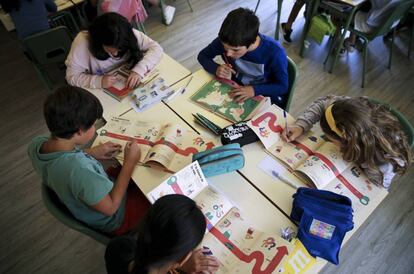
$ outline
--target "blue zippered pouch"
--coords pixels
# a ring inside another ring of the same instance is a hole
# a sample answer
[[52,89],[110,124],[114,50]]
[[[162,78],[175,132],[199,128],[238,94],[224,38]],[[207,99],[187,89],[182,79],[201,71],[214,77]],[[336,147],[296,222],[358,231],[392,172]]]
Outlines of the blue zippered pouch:
[[201,152],[194,154],[192,160],[194,161],[198,161],[205,176],[205,177],[209,177],[226,173],[240,169],[244,166],[244,158],[243,151],[238,143],[224,145],[210,150]]
[[298,224],[298,237],[311,255],[323,258],[334,264],[339,264],[339,253],[345,234],[354,228],[352,202],[348,197],[324,190],[312,189],[301,187],[297,191],[293,196],[294,200],[290,217]]

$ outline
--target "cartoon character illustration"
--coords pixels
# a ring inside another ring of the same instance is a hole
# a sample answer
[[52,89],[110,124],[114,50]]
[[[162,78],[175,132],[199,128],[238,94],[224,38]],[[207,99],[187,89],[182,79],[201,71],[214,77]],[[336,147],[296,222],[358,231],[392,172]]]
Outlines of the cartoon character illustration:
[[262,243],[261,247],[269,248],[267,249],[270,250],[276,246],[275,239],[273,237],[269,237],[265,240],[263,240],[263,245]]

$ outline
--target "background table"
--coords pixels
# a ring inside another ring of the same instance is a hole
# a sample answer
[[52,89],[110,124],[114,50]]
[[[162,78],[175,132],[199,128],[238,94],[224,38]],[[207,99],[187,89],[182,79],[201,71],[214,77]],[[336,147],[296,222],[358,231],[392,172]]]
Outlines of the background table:
[[[71,8],[80,4],[84,2],[86,0],[55,0],[55,2],[57,6],[57,12]],[[15,29],[15,26],[10,15],[2,10],[0,10],[0,20],[3,24],[5,28],[7,31],[11,31]]]

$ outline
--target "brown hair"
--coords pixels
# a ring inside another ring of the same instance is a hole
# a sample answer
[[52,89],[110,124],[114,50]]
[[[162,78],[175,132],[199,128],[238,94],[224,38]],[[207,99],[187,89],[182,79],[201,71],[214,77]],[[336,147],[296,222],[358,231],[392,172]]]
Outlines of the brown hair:
[[[365,170],[368,176],[374,183],[382,185],[384,174],[380,171],[379,166],[384,164],[391,163],[395,173],[402,174],[406,172],[411,162],[411,152],[408,144],[407,137],[399,121],[385,106],[371,102],[365,97],[354,97],[356,98],[342,99],[338,100],[333,103],[332,112],[337,128],[345,134],[341,137],[331,130],[323,114],[320,123],[321,127],[325,134],[337,140],[341,143],[341,150],[343,157],[346,161],[352,161],[359,165],[364,164],[366,166]],[[398,163],[403,160],[403,166]]]

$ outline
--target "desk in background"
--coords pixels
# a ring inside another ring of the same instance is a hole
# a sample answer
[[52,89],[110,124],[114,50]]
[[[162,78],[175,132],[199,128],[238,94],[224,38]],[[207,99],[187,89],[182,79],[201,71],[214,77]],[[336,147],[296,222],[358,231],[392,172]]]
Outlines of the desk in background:
[[[71,8],[80,4],[84,2],[86,0],[55,0],[55,2],[57,6],[57,12],[65,10]],[[0,13],[0,20],[3,24],[6,30],[9,31],[13,31],[15,28],[15,26],[12,20],[12,19],[8,13],[5,13],[1,8]]]

